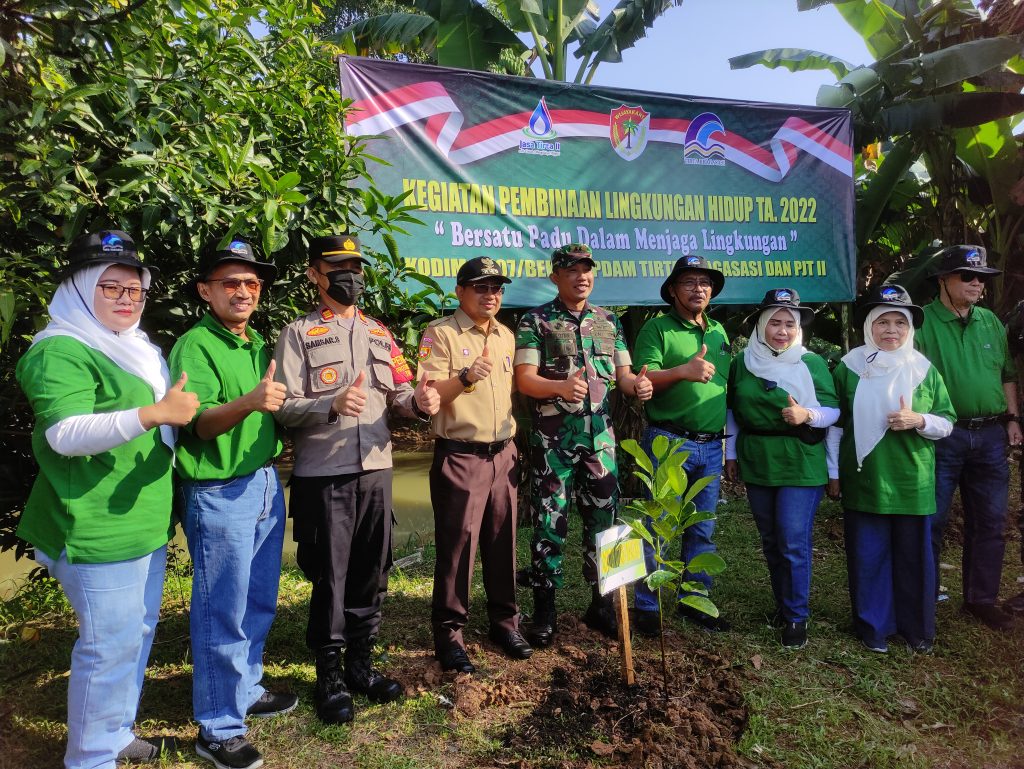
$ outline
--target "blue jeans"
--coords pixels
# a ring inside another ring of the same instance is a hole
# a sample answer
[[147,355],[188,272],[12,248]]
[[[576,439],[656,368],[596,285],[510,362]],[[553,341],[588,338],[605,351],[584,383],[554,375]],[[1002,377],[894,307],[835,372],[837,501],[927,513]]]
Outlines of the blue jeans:
[[[718,439],[704,443],[687,441],[681,446],[680,451],[691,452],[683,466],[690,483],[707,476],[712,476],[713,480],[693,499],[697,511],[715,513],[717,508],[723,462],[722,442]],[[715,520],[707,520],[693,525],[685,530],[681,544],[681,556],[684,563],[703,553],[715,552],[716,548],[712,540],[715,526]],[[658,611],[657,596],[642,581],[635,584],[635,609],[643,611]],[[660,428],[648,427],[644,433],[641,445],[657,468],[657,463],[651,448],[655,436],[664,435],[671,441],[680,437]],[[712,583],[711,576],[703,572],[693,573],[686,572],[684,579],[690,581],[699,581],[709,588]],[[649,573],[659,568],[652,549],[645,544],[645,559]],[[686,594],[681,592],[680,597]]]
[[193,659],[193,713],[204,739],[221,741],[247,733],[244,721],[247,708],[262,696],[262,653],[276,610],[285,522],[284,498],[275,467],[264,467],[250,475],[226,480],[183,483],[184,527],[194,568],[191,605],[191,640]]
[[937,575],[944,532],[954,490],[960,487],[964,518],[962,568],[964,602],[993,605],[998,597],[1005,547],[1004,533],[1008,503],[1009,468],[1006,451],[1006,431],[1000,423],[974,431],[955,426],[950,436],[936,442],[936,514],[932,517],[931,540]]
[[747,483],[746,487],[749,505],[760,535],[763,551],[767,564],[776,605],[787,622],[806,622],[809,617],[809,600],[812,566],[812,534],[815,513],[824,493],[824,486],[804,487],[771,487]]
[[847,569],[855,635],[871,646],[884,646],[888,636],[899,633],[911,646],[923,641],[933,641],[935,637],[935,604],[936,576],[931,557],[930,516],[869,513],[844,509],[844,541],[847,557]]
[[132,730],[160,609],[167,551],[165,546],[149,554],[132,560],[108,563],[69,564],[64,553],[55,561],[37,550],[35,557],[60,583],[79,620],[79,636],[74,645],[68,689],[68,741],[64,764],[67,769],[114,769],[116,755],[136,738]]

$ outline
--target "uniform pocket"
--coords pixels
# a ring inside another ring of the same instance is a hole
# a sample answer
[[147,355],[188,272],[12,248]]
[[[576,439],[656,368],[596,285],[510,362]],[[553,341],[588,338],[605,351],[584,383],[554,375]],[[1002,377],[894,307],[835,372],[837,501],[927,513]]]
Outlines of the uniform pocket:
[[391,391],[395,389],[394,374],[391,365],[391,357],[390,350],[376,345],[371,345],[370,350],[372,359],[371,368],[375,386],[379,389]]

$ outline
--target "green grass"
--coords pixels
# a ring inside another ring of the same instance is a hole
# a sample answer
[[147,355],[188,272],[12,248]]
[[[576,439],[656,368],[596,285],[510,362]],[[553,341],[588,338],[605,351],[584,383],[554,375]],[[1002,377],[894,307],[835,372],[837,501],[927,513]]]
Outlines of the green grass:
[[[809,645],[798,652],[784,650],[766,620],[773,608],[757,535],[744,502],[735,500],[721,507],[716,539],[729,568],[717,581],[712,596],[735,630],[717,637],[669,623],[685,644],[711,651],[729,661],[729,674],[739,676],[749,719],[737,745],[739,754],[756,765],[829,768],[1020,767],[1019,749],[1024,740],[1024,622],[1007,634],[996,634],[962,617],[957,610],[960,587],[956,571],[942,573],[954,599],[939,606],[937,645],[931,655],[913,655],[895,644],[887,656],[863,651],[851,634],[839,511],[833,503],[824,503],[818,517]],[[325,726],[317,722],[310,703],[315,671],[303,641],[309,586],[293,567],[282,574],[279,614],[266,649],[266,680],[300,694],[300,706],[290,715],[253,724],[251,736],[274,768],[418,769],[514,765],[522,767],[613,765],[564,745],[550,745],[511,757],[500,741],[505,729],[529,718],[537,702],[482,708],[477,716],[460,715],[449,706],[460,694],[451,678],[431,680],[429,609],[434,550],[427,544],[422,562],[392,576],[379,649],[390,671],[420,687],[403,701],[381,706],[357,697],[357,719],[353,725]],[[75,633],[74,617],[56,583],[31,584],[0,608],[0,767],[58,767],[63,748],[66,674]],[[190,583],[187,560],[179,552],[168,574],[163,618],[152,656],[140,716],[140,732],[176,734],[184,740],[178,767],[208,766],[192,754],[191,681],[187,615]],[[486,633],[483,591],[477,578],[473,598],[474,613],[465,635],[482,670],[474,680],[484,687],[511,685],[530,674],[531,663],[508,663],[478,648]],[[565,567],[567,586],[558,596],[559,611],[580,614],[591,597],[580,576],[579,519],[573,517]],[[1008,546],[1003,596],[1018,592],[1018,542]],[[656,660],[657,642],[636,639],[636,655]],[[529,528],[520,530],[520,563],[526,563]],[[959,550],[951,550],[943,560],[958,563]],[[529,594],[520,592],[525,610],[531,609]]]

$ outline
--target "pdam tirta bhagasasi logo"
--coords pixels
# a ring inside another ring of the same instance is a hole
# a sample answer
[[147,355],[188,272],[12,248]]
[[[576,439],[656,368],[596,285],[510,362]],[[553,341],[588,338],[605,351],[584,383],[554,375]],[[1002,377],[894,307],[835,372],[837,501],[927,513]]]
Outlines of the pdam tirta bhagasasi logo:
[[724,137],[726,133],[723,123],[716,114],[709,112],[704,112],[693,119],[688,126],[684,138],[684,163],[692,165],[702,165],[725,166],[725,145],[715,137],[719,135]]

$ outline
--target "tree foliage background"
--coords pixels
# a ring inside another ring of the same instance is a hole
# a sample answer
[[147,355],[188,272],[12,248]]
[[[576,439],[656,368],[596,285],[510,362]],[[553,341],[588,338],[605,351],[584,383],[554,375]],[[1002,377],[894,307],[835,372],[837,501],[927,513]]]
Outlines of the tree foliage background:
[[[435,315],[443,294],[432,280],[413,274],[423,289],[407,295],[396,286],[398,275],[408,275],[387,233],[417,223],[400,200],[352,183],[372,179],[373,161],[360,140],[345,136],[340,119],[346,106],[338,90],[333,48],[319,41],[314,32],[329,21],[310,0],[289,0],[259,8],[231,0],[72,0],[58,4],[44,0],[1,0],[0,5],[0,426],[0,548],[14,547],[13,523],[34,473],[29,442],[30,412],[13,378],[14,366],[36,330],[46,323],[44,309],[54,289],[52,275],[67,244],[84,231],[119,228],[133,235],[146,260],[160,266],[165,277],[147,306],[142,325],[165,349],[195,320],[199,310],[180,289],[189,276],[199,250],[207,241],[247,235],[280,268],[281,276],[265,300],[255,325],[270,332],[297,316],[311,297],[304,277],[306,244],[311,236],[344,230],[384,232],[388,251],[377,255],[379,270],[370,277],[371,312],[389,323],[402,341],[411,342],[422,322]],[[259,39],[249,30],[257,23],[267,26]]]

